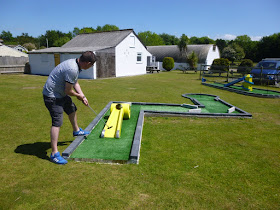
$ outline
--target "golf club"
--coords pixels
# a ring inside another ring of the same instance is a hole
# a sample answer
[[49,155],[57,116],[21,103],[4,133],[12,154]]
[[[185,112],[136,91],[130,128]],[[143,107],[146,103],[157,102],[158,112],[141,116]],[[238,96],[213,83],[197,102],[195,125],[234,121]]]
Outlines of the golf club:
[[[105,125],[106,125],[108,129],[112,128],[114,126],[108,126],[105,121],[101,118],[100,118]],[[91,108],[89,104],[88,103],[88,107],[97,115],[95,116],[99,115]]]

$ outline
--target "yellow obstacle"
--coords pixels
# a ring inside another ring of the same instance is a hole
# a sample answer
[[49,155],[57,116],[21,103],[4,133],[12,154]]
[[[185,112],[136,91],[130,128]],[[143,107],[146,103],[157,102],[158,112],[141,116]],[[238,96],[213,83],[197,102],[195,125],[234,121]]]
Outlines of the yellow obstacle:
[[[111,113],[107,122],[107,126],[104,127],[102,133],[101,132],[101,137],[110,138],[120,138],[121,134],[122,123],[123,119],[130,119],[130,103],[123,103],[117,104],[119,103],[113,103],[112,105],[111,103],[110,111]],[[108,127],[109,125],[109,129]]]
[[252,77],[249,73],[245,78],[243,84],[242,83],[242,88],[248,91],[252,91],[253,89],[252,85],[254,84],[252,80]]

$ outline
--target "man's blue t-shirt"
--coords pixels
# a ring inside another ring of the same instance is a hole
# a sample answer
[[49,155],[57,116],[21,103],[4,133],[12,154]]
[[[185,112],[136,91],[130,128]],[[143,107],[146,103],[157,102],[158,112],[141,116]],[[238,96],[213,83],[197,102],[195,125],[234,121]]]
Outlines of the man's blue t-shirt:
[[43,95],[50,97],[58,98],[62,98],[66,96],[65,91],[65,86],[66,82],[73,84],[75,84],[76,83],[78,79],[79,71],[80,70],[78,64],[75,59],[70,59],[63,62],[54,68],[50,74],[44,86],[43,91]]

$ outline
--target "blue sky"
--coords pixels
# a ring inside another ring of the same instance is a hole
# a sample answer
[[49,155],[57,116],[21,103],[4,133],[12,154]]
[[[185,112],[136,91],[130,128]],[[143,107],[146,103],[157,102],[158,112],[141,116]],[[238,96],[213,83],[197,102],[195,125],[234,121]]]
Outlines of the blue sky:
[[189,37],[196,36],[198,37],[207,36],[213,39],[221,38],[226,39],[233,39],[237,36],[246,34],[252,38],[252,40],[257,40],[264,36],[272,35],[280,32],[280,0],[144,0],[140,1],[124,0],[47,0],[0,0],[0,33],[3,31],[10,31],[14,37],[23,33],[27,33],[31,36],[36,37],[43,34],[48,30],[59,30],[65,33],[72,32],[75,27],[91,27],[95,28],[107,24],[112,24],[117,26],[121,29],[133,28],[136,33],[147,31],[151,31],[158,34],[165,33],[179,37],[184,33]]

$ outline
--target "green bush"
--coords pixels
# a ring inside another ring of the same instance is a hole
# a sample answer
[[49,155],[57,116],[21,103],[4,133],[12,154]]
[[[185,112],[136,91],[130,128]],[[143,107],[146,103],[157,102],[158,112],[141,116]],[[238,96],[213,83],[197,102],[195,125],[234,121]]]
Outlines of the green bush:
[[230,61],[228,59],[224,58],[220,58],[218,59],[214,59],[213,63],[212,64],[210,69],[212,72],[217,71],[219,72],[224,71],[229,71],[229,69]]
[[187,56],[187,62],[189,65],[191,69],[196,69],[197,67],[198,60],[198,56],[194,53],[194,50],[192,53]]
[[252,60],[248,59],[244,59],[240,64],[237,69],[237,72],[243,74],[241,75],[249,74],[253,66],[254,65]]
[[162,65],[165,70],[169,71],[174,68],[174,59],[171,57],[165,57],[163,60],[163,64]]

